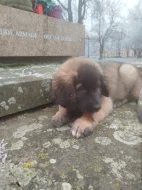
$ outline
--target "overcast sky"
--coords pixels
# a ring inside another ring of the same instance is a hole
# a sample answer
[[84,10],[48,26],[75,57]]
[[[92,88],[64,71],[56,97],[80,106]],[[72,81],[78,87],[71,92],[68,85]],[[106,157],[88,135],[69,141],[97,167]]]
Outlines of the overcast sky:
[[137,5],[135,4],[139,1],[135,0],[123,0],[127,7],[127,8],[131,8],[135,5]]
[[[132,8],[137,4],[138,0],[122,0],[123,3],[124,1],[124,7],[122,11],[122,16],[127,17],[128,13],[128,10]],[[86,27],[86,29],[88,32],[91,28],[91,21],[88,17],[88,19],[86,19],[84,23]]]
[[137,4],[138,0],[122,0],[124,3],[125,8],[124,9],[122,12],[123,14],[127,16],[128,10],[129,9],[133,8],[136,4]]

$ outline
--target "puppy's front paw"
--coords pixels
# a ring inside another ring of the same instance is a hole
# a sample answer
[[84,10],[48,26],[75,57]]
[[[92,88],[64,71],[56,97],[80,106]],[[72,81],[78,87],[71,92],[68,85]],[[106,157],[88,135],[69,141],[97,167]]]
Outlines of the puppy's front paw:
[[60,127],[66,123],[69,119],[67,115],[63,115],[57,112],[52,118],[52,125],[55,127]]
[[90,135],[93,131],[93,125],[92,121],[82,118],[80,118],[76,120],[73,124],[71,130],[71,132],[73,136],[78,138],[83,136],[85,137]]

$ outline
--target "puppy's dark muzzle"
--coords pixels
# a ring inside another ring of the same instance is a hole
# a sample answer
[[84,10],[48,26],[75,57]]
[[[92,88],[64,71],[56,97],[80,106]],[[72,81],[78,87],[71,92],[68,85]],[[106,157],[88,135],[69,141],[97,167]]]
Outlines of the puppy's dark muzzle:
[[97,112],[101,109],[101,106],[97,105],[99,106],[95,106],[91,108],[86,110],[88,113],[92,113]]

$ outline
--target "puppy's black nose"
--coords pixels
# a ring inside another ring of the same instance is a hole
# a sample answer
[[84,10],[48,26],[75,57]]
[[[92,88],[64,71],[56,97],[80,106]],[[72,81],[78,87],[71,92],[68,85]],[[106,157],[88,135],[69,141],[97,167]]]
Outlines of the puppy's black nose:
[[99,111],[101,108],[101,106],[99,105],[95,105],[93,108],[95,112]]

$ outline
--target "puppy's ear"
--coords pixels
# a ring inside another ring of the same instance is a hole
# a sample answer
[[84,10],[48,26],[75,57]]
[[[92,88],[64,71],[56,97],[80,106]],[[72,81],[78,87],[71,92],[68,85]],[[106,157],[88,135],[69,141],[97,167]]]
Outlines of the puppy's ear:
[[105,76],[101,76],[101,91],[103,96],[109,97],[109,91],[106,79],[105,80]]
[[56,104],[60,105],[65,108],[70,108],[74,106],[76,102],[76,95],[74,83],[75,78],[76,77],[65,74],[61,74],[57,76],[53,79],[52,84],[52,96],[55,103],[56,101]]

